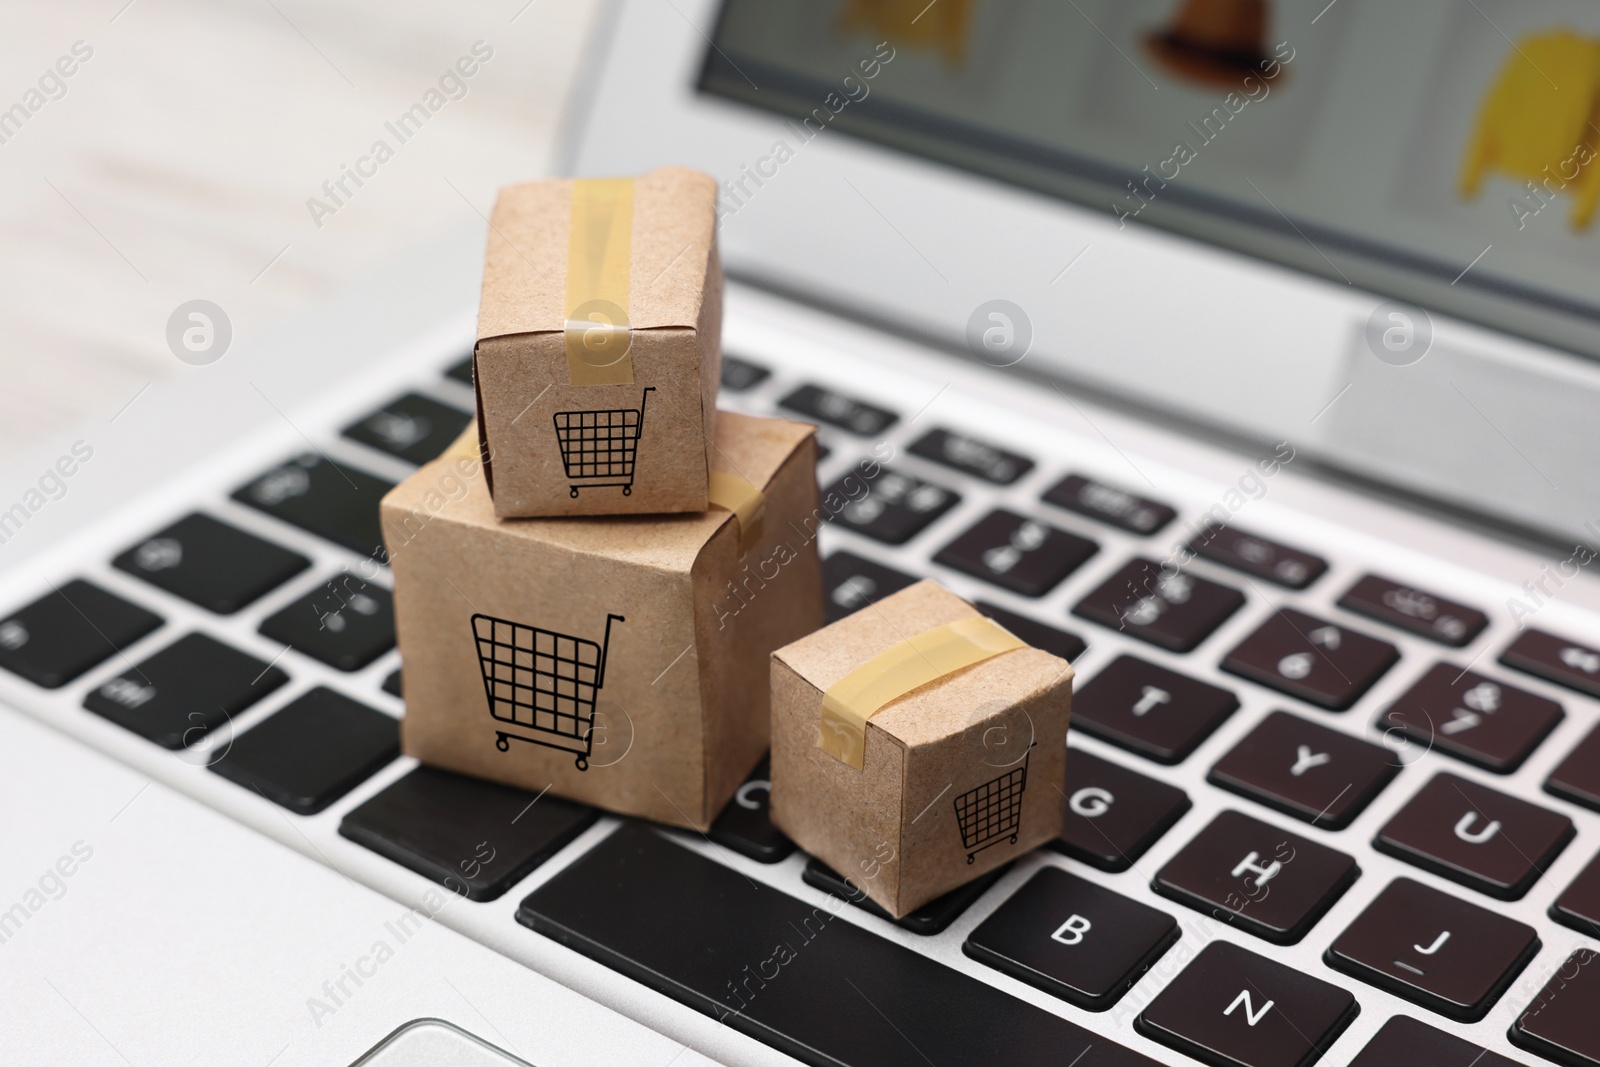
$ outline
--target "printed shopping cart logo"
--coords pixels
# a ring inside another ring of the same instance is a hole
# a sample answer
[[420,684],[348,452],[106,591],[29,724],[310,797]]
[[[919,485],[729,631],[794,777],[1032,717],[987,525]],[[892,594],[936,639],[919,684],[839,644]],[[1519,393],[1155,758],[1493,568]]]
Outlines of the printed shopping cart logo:
[[1022,798],[1026,786],[1029,755],[1025,754],[1021,765],[957,797],[953,803],[969,865],[973,863],[977,853],[1006,839],[1014,845],[1019,838]]
[[496,730],[496,748],[508,752],[512,738],[573,753],[578,771],[587,770],[593,743],[596,697],[603,684],[612,622],[625,622],[624,616],[608,613],[603,644],[482,614],[471,617],[491,718],[519,731]]
[[641,435],[648,395],[656,387],[645,387],[639,408],[555,412],[553,421],[572,498],[578,497],[581,488],[621,487],[624,496],[631,495],[639,439]]

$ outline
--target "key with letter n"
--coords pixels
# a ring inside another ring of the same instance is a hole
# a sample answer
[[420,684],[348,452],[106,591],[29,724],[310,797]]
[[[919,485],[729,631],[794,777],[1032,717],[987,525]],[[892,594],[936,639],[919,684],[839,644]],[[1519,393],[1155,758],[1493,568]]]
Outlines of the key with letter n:
[[1268,1000],[1258,1008],[1254,1008],[1250,990],[1242,990],[1234,1000],[1224,1012],[1225,1016],[1232,1015],[1236,1008],[1243,1007],[1246,1020],[1251,1027],[1258,1025],[1262,1019],[1274,1006],[1274,1001]]
[[1359,1013],[1359,1005],[1348,991],[1224,941],[1213,941],[1150,1004],[1135,1020],[1136,1029],[1147,1037],[1209,1063],[1237,1064],[1241,1067],[1295,1067],[1315,1061]]

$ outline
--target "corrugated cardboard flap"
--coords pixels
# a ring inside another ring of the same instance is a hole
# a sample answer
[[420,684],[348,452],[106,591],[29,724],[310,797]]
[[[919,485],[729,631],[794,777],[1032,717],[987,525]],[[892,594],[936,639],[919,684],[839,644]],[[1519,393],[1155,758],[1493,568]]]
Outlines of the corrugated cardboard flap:
[[[566,316],[567,255],[573,182],[569,180],[525,183],[502,188],[494,209],[488,233],[477,339],[564,331]],[[635,178],[628,316],[632,330],[697,327],[709,261],[715,239],[717,183],[707,174],[683,167],[663,167]]]

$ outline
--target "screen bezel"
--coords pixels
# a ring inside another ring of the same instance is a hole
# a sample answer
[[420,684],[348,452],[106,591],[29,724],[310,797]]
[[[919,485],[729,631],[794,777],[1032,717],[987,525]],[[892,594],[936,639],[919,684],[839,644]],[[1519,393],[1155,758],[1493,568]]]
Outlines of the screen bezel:
[[[723,216],[719,234],[728,274],[961,351],[970,313],[997,297],[1028,310],[1033,334],[1027,372],[1084,387],[1254,441],[1288,440],[1325,462],[1359,477],[1482,513],[1493,520],[1562,537],[1583,533],[1600,501],[1600,473],[1566,461],[1562,443],[1590,440],[1593,428],[1566,415],[1573,390],[1600,401],[1600,366],[1560,350],[1444,314],[1432,315],[1432,369],[1462,353],[1461,367],[1487,367],[1519,385],[1518,412],[1549,396],[1554,418],[1518,422],[1519,415],[1473,405],[1504,442],[1504,462],[1485,463],[1480,448],[1451,448],[1440,436],[1477,440],[1466,409],[1442,413],[1425,434],[1375,449],[1363,431],[1361,391],[1350,391],[1353,376],[1371,356],[1360,349],[1367,321],[1393,292],[1364,290],[1136,222],[1123,228],[1108,214],[829,129],[811,139],[762,184],[747,176],[781,138],[796,140],[784,117],[697,89],[720,7],[718,0],[616,0],[602,18],[591,77],[570,120],[562,168],[573,174],[627,174],[670,162],[697,166],[725,180],[742,178],[749,196]],[[1441,382],[1405,379],[1403,367],[1386,379],[1417,390],[1418,405],[1458,403]],[[1524,462],[1531,451],[1548,477],[1531,478]]]

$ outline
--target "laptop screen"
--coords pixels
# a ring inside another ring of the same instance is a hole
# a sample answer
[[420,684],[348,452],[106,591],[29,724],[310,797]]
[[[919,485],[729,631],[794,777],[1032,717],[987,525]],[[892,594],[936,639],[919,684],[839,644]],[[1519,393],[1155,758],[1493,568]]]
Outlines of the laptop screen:
[[[775,169],[812,137],[848,133],[1084,205],[1130,225],[1152,225],[1593,356],[1600,354],[1600,9],[1589,0],[1414,0],[1408,4],[1345,0],[726,0],[703,68],[701,90],[785,115],[785,132],[759,167]],[[738,200],[740,188],[728,182],[723,197]]]

